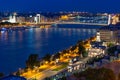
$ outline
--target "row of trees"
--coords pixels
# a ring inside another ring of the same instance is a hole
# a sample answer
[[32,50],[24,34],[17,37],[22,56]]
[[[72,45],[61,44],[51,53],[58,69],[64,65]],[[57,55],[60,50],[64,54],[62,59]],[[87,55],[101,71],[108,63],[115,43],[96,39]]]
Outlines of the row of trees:
[[[39,55],[37,54],[31,54],[28,58],[26,62],[26,67],[32,69],[36,66],[40,66],[40,62]],[[50,54],[46,54],[42,59],[41,61],[46,61],[50,62],[51,60],[51,55]]]
[[85,47],[83,46],[88,43],[88,41],[84,41],[86,42],[80,40],[80,41],[77,42],[76,47],[78,47],[78,54],[81,55],[83,56],[81,57],[87,57],[88,56],[88,52],[87,52]]
[[[71,47],[72,48],[61,51],[61,53],[59,52],[51,56],[50,54],[46,54],[42,59],[44,61],[48,61],[48,62],[52,61],[56,61],[54,60],[61,58],[59,57],[66,53],[69,53],[69,51],[73,51],[74,50],[78,47],[78,54],[84,56],[82,57],[87,57],[88,54],[84,46],[82,45],[86,44],[82,41],[78,41],[76,45]],[[28,60],[26,62],[26,67],[32,69],[35,67],[33,66],[40,66],[40,64],[39,55],[37,54],[31,54],[28,58]],[[72,54],[72,53],[71,52],[71,54]]]
[[35,65],[36,66],[40,66],[39,57],[39,55],[37,54],[31,54],[28,58],[28,60],[26,62],[26,67],[31,68],[29,69],[33,69]]

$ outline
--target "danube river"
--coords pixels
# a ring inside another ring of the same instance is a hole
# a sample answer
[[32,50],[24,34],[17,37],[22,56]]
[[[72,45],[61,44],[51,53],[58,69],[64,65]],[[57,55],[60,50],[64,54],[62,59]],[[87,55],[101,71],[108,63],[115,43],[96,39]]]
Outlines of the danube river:
[[35,53],[39,54],[40,57],[42,57],[46,54],[48,53],[52,54],[62,50],[68,48],[76,43],[77,41],[82,39],[83,40],[95,35],[97,31],[98,30],[91,28],[93,29],[73,28],[65,28],[61,27],[63,28],[53,28],[41,29],[39,28],[29,29],[18,31],[13,31],[5,32],[1,31],[0,34],[0,72],[2,72],[6,74],[9,74],[17,70],[19,69],[17,68],[24,68],[25,66],[25,62],[30,54],[34,54]]

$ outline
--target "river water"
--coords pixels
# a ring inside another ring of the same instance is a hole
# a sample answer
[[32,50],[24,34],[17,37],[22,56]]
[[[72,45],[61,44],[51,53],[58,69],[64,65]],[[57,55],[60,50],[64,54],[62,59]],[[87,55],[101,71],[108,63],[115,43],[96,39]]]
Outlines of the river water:
[[[35,53],[39,54],[40,57],[43,57],[46,53],[52,54],[62,50],[68,48],[73,45],[79,40],[83,40],[95,35],[97,31],[95,27],[96,26],[91,27],[90,29],[86,28],[75,28],[74,26],[76,25],[72,25],[73,27],[72,26],[71,28],[69,24],[67,28],[66,26],[68,25],[64,25],[65,27],[61,26],[62,27],[52,28],[41,29],[39,28],[29,29],[18,31],[13,31],[5,32],[1,31],[0,34],[0,72],[4,72],[5,74],[9,74],[17,70],[19,69],[17,68],[24,68],[25,66],[25,62],[30,54],[34,54]],[[80,27],[80,25],[78,26]]]

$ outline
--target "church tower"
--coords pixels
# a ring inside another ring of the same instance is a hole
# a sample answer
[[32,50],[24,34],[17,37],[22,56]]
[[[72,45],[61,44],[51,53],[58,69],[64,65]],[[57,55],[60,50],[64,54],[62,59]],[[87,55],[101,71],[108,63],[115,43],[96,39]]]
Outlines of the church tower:
[[14,13],[10,15],[9,18],[9,22],[12,23],[16,23],[16,13]]

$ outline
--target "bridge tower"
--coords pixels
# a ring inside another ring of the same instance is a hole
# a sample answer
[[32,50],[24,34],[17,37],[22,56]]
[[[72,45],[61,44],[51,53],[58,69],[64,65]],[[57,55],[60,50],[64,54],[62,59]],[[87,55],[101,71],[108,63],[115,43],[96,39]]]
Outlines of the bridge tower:
[[111,23],[111,18],[112,18],[110,14],[108,16],[108,25],[112,24]]

